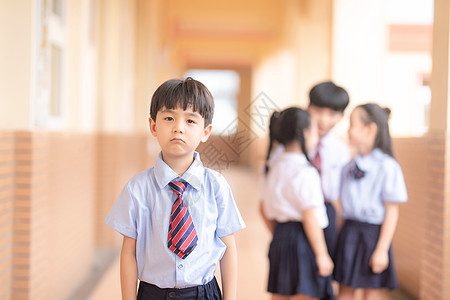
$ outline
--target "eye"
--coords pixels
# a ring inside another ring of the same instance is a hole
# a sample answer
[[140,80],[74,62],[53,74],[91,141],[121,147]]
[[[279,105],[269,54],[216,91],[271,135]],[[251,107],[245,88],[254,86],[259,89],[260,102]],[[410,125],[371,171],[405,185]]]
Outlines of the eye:
[[170,117],[165,117],[164,120],[171,121],[175,120],[173,118],[169,116]]
[[194,120],[190,119],[189,120],[188,118],[187,123],[192,124],[196,124],[196,122]]

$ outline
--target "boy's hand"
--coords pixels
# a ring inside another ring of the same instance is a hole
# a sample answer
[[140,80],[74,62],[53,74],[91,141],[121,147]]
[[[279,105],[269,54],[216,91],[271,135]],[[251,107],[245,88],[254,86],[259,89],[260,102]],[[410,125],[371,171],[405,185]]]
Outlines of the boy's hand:
[[318,267],[318,272],[320,276],[325,277],[326,277],[332,274],[334,266],[334,264],[331,258],[328,254],[329,253],[325,253],[325,254],[317,256],[316,257],[316,263]]
[[375,250],[372,255],[370,261],[370,266],[372,270],[373,273],[378,274],[384,271],[388,266],[389,262],[389,258],[388,251],[383,251]]

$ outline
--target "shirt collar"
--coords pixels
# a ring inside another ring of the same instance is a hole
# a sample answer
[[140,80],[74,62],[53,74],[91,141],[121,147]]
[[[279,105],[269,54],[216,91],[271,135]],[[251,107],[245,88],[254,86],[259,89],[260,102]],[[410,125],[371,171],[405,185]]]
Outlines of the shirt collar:
[[378,148],[376,148],[370,153],[362,157],[359,153],[355,157],[355,161],[359,168],[365,171],[370,169],[374,167],[375,166],[379,166],[379,162],[387,155]]
[[319,141],[320,145],[320,150],[319,148],[319,144],[310,151],[308,156],[312,159],[314,159],[315,155],[316,155],[318,150],[322,155],[323,148],[325,148],[332,135],[331,129],[329,132],[322,137],[321,137]]
[[323,136],[320,140],[320,141],[322,145],[322,146],[327,145],[331,142],[332,143],[333,138],[334,140],[334,136],[336,136],[332,130],[331,130]]
[[[201,187],[201,184],[204,172],[204,167],[200,159],[200,155],[196,152],[194,152],[194,158],[193,162],[186,172],[180,177],[186,181],[194,188],[199,191]],[[175,172],[163,161],[162,156],[162,152],[160,152],[156,160],[154,168],[154,173],[156,181],[160,189],[162,189],[170,182],[174,179],[180,176]]]
[[280,158],[286,158],[284,159],[294,160],[297,162],[305,164],[308,163],[304,154],[303,153],[291,152],[283,152],[280,156]]

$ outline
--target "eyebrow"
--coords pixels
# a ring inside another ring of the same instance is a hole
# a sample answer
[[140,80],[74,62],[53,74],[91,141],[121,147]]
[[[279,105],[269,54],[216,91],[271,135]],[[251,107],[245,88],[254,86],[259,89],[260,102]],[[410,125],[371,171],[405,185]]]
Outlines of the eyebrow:
[[[203,117],[198,113],[196,112],[188,112],[184,111],[183,110],[184,114],[190,115],[188,116],[201,118]],[[169,109],[165,109],[160,112],[162,113],[175,113],[175,110]]]

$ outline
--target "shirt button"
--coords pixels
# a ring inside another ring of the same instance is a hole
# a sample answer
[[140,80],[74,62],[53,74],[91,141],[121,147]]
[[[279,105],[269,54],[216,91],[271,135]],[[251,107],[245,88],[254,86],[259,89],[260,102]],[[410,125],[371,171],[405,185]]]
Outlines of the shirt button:
[[176,294],[175,292],[169,292],[168,296],[171,298],[175,298]]
[[184,265],[183,267],[183,264],[179,264],[178,267],[178,269],[181,269],[179,270],[183,269]]

